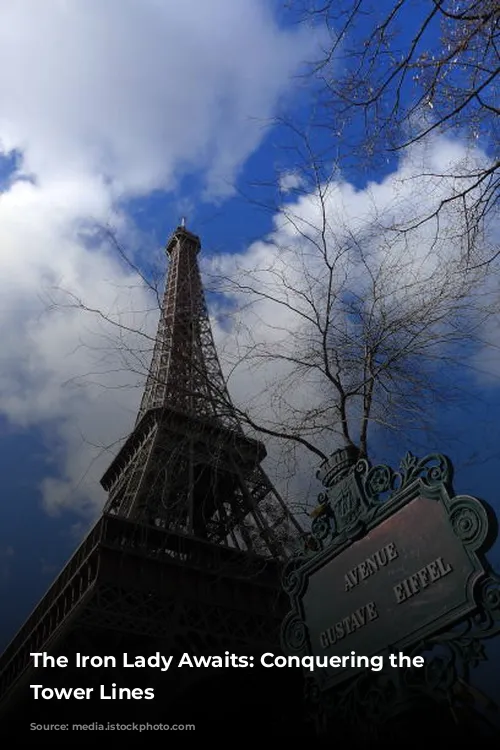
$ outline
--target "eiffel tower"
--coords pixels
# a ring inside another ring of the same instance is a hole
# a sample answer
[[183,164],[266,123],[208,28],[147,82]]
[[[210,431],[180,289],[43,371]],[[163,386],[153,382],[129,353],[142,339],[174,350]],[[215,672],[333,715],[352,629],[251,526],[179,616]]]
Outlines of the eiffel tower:
[[[264,444],[245,435],[226,386],[215,347],[198,264],[200,240],[181,223],[166,245],[169,271],[150,368],[135,427],[100,482],[108,494],[103,513],[0,658],[0,718],[16,732],[32,722],[104,722],[137,719],[170,723],[192,722],[194,714],[201,716],[200,731],[219,730],[228,711],[247,722],[250,709],[267,710],[272,722],[277,689],[284,695],[293,679],[288,670],[230,669],[191,668],[131,669],[122,665],[124,652],[133,664],[136,655],[147,657],[158,653],[178,660],[184,652],[192,656],[235,654],[256,657],[264,651],[279,653],[279,627],[289,605],[280,588],[280,569],[301,529],[260,465],[266,454]],[[33,685],[92,688],[88,700],[34,699]],[[114,683],[117,688],[153,688],[155,700],[98,700],[100,684],[110,691]],[[116,658],[116,668],[75,667],[76,654]],[[34,667],[35,652],[68,659],[68,667]]]

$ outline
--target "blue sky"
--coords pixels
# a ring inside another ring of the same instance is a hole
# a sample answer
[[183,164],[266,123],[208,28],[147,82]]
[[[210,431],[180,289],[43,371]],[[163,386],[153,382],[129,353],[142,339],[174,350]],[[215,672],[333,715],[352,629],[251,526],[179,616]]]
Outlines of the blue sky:
[[[147,273],[156,266],[162,244],[184,215],[190,228],[202,236],[205,259],[233,253],[251,262],[266,250],[260,241],[276,229],[275,214],[250,200],[265,202],[274,191],[262,186],[294,165],[295,155],[285,148],[292,138],[286,126],[271,125],[272,117],[285,111],[307,124],[313,95],[296,76],[318,48],[320,31],[295,25],[285,13],[271,14],[272,4],[255,0],[226,0],[171,2],[78,0],[72,3],[21,1],[0,11],[0,323],[3,345],[0,357],[0,594],[8,604],[1,613],[0,648],[15,632],[100,509],[103,500],[96,484],[116,448],[103,452],[94,446],[113,444],[133,425],[141,378],[119,375],[130,390],[113,390],[109,370],[101,370],[98,387],[88,376],[96,362],[87,354],[97,340],[94,323],[72,309],[56,313],[47,310],[47,289],[57,287],[71,288],[90,305],[108,310],[145,304],[145,295],[133,273],[111,252],[83,243],[80,230],[85,222],[110,223]],[[456,491],[484,497],[500,511],[496,487],[499,462],[500,368],[495,347],[478,359],[474,353],[462,375],[466,396],[447,408],[423,402],[422,409],[432,413],[437,432],[374,444],[374,458],[396,463],[407,448],[448,453],[456,465]],[[343,216],[350,220],[365,202],[370,181],[381,201],[396,188],[384,181],[399,171],[401,164],[392,158],[375,171],[346,166]],[[438,155],[462,153],[460,139],[431,145]],[[314,132],[315,146],[337,152],[342,145]],[[245,379],[231,387],[236,400],[245,392]],[[314,462],[305,462],[303,471],[312,473]],[[500,568],[499,547],[491,555]],[[494,329],[487,333],[493,342],[499,341]],[[154,332],[154,315],[146,323]]]
[[[282,99],[291,96],[290,80],[317,42],[311,33],[283,27],[271,16],[270,4],[244,0],[236,10],[231,0],[216,0],[209,6],[192,1],[183,4],[122,2],[50,3],[43,11],[37,2],[22,2],[15,8],[3,8],[1,27],[2,69],[14,71],[1,80],[0,173],[4,229],[0,317],[4,347],[0,426],[2,493],[0,508],[0,591],[11,602],[1,617],[0,644],[10,638],[94,518],[102,497],[96,485],[112,451],[93,472],[93,454],[81,443],[94,438],[72,413],[89,406],[66,381],[85,372],[88,363],[76,363],[64,373],[51,365],[49,351],[64,359],[74,350],[87,322],[78,320],[70,333],[63,321],[60,340],[53,322],[44,318],[45,304],[41,299],[48,285],[69,279],[90,289],[97,278],[108,289],[106,305],[114,297],[113,284],[127,281],[116,257],[103,265],[88,245],[74,241],[75,227],[89,221],[122,227],[128,246],[139,253],[144,268],[157,261],[167,237],[183,216],[202,236],[207,252],[239,252],[270,229],[272,217],[233,193],[237,175],[241,185],[272,176],[279,159],[276,134],[265,135]],[[110,442],[123,436],[133,423],[139,392],[135,389],[107,412],[120,424]],[[46,502],[52,491],[41,483],[63,479],[62,486],[51,485],[58,507]],[[114,397],[100,391],[90,401],[107,402]],[[78,458],[69,469],[73,447]],[[47,350],[35,352],[44,338]]]

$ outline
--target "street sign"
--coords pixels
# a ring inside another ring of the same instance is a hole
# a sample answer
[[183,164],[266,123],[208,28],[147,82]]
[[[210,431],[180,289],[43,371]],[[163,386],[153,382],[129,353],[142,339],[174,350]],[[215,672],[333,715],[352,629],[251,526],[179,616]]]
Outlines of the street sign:
[[[388,650],[399,651],[426,636],[430,629],[442,628],[475,609],[474,586],[484,571],[480,561],[471,556],[453,530],[445,504],[420,494],[370,531],[326,562],[319,558],[316,566],[309,569],[308,584],[302,600],[304,619],[307,624],[312,654],[318,656],[342,656],[354,650],[357,654],[369,656]],[[354,675],[358,671],[350,667],[341,668],[329,666],[323,676],[322,687],[326,688]]]
[[[402,461],[398,473],[386,466],[372,466],[352,449],[337,451],[317,472],[325,487],[312,526],[312,536],[306,539],[302,552],[289,562],[284,574],[284,587],[290,596],[291,610],[282,626],[282,644],[286,655],[313,658],[315,669],[305,666],[309,692],[327,694],[333,689],[352,690],[357,678],[366,680],[366,659],[357,665],[354,655],[366,657],[400,652],[418,654],[440,644],[449,656],[440,657],[445,666],[442,679],[434,679],[433,689],[448,689],[450,677],[459,679],[459,655],[463,662],[478,660],[475,643],[500,631],[500,585],[483,554],[496,538],[496,519],[489,507],[475,497],[453,494],[451,461],[437,453],[420,460],[409,454]],[[425,681],[429,669],[421,669]]]

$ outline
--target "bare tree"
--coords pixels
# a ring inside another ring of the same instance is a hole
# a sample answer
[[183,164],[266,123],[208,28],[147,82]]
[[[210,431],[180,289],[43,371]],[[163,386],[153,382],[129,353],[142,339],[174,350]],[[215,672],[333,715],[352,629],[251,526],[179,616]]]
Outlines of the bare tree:
[[[365,207],[365,214],[349,215],[335,171],[328,179],[321,164],[315,162],[311,155],[309,174],[300,174],[292,197],[283,201],[275,231],[251,253],[234,259],[219,259],[219,267],[212,270],[212,284],[231,301],[232,330],[226,339],[225,359],[231,362],[234,381],[242,378],[248,395],[253,394],[253,401],[243,415],[251,426],[275,437],[298,443],[323,457],[337,445],[355,445],[365,457],[369,452],[369,437],[397,434],[409,437],[430,427],[436,406],[463,397],[457,376],[473,346],[479,342],[484,323],[495,307],[488,293],[486,268],[469,269],[465,264],[456,238],[464,231],[464,222],[450,206],[442,215],[438,239],[423,226],[412,234],[394,233],[386,213],[394,214],[394,206],[379,211],[375,201]],[[405,215],[412,205],[399,206]]]
[[479,256],[473,252],[482,236],[485,224],[496,220],[500,182],[499,80],[500,64],[500,7],[497,0],[393,0],[376,4],[365,0],[292,0],[288,5],[301,13],[304,21],[313,20],[327,30],[323,56],[314,63],[314,74],[320,78],[320,125],[334,135],[336,150],[351,162],[361,154],[372,164],[381,165],[412,147],[438,135],[458,136],[466,146],[462,162],[431,170],[428,175],[446,180],[450,188],[432,212],[416,212],[407,222],[393,228],[408,231],[424,222],[433,223],[438,231],[441,210],[454,201],[467,218],[466,251],[469,264],[489,263],[497,257],[499,250],[481,246],[486,252]]
[[[394,218],[407,216],[415,202],[426,203],[430,191],[424,178],[414,182],[409,198],[396,191],[383,206],[378,195],[366,192],[362,204],[351,204],[338,170],[317,159],[307,138],[302,138],[303,160],[287,183],[276,184],[275,231],[240,256],[201,254],[207,290],[217,293],[210,304],[216,338],[237,414],[249,429],[265,435],[281,459],[281,488],[292,477],[306,474],[305,483],[313,479],[312,469],[336,447],[354,444],[364,456],[371,455],[373,443],[384,444],[391,436],[404,437],[406,444],[433,427],[436,406],[463,399],[464,362],[480,340],[486,320],[496,309],[488,284],[492,277],[487,267],[469,268],[458,241],[465,231],[466,219],[453,203],[442,209],[438,237],[424,224],[411,233],[393,232]],[[75,309],[93,317],[92,332],[97,361],[94,382],[104,373],[104,386],[109,387],[109,370],[126,375],[126,386],[142,386],[149,369],[161,299],[158,285],[145,278],[111,228],[100,234],[116,255],[137,275],[137,283],[150,294],[150,309],[105,311],[90,306],[67,290],[53,290],[50,303],[56,310]],[[288,499],[294,512],[305,512],[305,494],[295,483]],[[432,200],[439,205],[441,193],[433,191]],[[81,373],[82,382],[88,383],[89,373]]]

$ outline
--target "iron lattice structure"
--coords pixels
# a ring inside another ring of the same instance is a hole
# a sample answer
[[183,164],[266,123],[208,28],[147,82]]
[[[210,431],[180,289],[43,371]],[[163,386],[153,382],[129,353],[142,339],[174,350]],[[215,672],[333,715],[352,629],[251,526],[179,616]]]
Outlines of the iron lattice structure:
[[214,342],[197,259],[200,248],[200,238],[179,226],[167,244],[170,267],[151,364],[134,431],[103,478],[103,485],[110,495],[104,512],[165,528],[180,531],[239,549],[282,557],[301,529],[259,464],[266,455],[263,444],[245,436],[225,383]]
[[[61,684],[62,677],[53,670],[33,670],[31,652],[69,655],[79,650],[91,655],[122,650],[143,655],[160,649],[163,654],[199,653],[255,653],[272,648],[279,650],[279,629],[288,604],[280,586],[281,565],[301,530],[260,465],[267,452],[259,441],[246,437],[229,396],[216,351],[198,265],[199,238],[180,225],[168,241],[169,271],[151,364],[135,427],[101,481],[109,496],[103,514],[0,659],[0,715],[14,719],[34,710],[28,690],[29,684]],[[165,675],[150,673],[147,684],[157,686],[161,676],[164,693],[173,690]],[[94,672],[85,674],[86,686],[102,678]],[[51,705],[44,701],[41,716],[47,719]],[[179,692],[182,680],[176,675],[173,692]],[[74,675],[76,683],[82,685],[82,671]],[[69,672],[64,672],[64,685],[70,684]],[[126,684],[122,673],[112,678]]]

